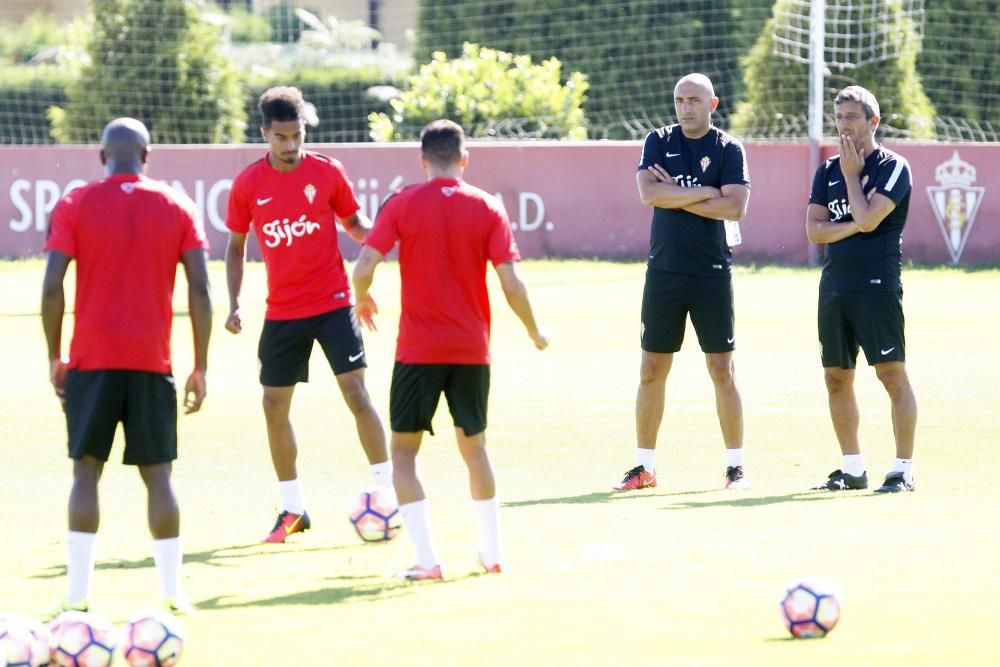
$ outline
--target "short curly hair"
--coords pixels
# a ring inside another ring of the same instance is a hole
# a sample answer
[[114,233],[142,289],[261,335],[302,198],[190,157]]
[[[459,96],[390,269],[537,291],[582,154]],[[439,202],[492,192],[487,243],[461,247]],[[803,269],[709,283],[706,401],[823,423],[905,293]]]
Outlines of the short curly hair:
[[262,127],[270,127],[272,122],[302,121],[309,125],[314,126],[318,123],[318,119],[315,107],[304,100],[301,90],[296,87],[286,86],[271,87],[263,93],[259,99],[258,106],[261,116]]

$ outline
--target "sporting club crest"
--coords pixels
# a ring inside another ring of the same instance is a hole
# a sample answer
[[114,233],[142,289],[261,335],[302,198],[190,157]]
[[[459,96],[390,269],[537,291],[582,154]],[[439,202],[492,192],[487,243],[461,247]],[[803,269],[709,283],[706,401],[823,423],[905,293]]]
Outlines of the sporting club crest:
[[316,195],[317,191],[316,187],[310,183],[305,186],[303,191],[305,196],[310,204],[312,204]]
[[926,187],[936,217],[948,248],[953,264],[958,263],[967,241],[977,213],[983,199],[985,187],[972,185],[976,180],[976,167],[960,159],[957,149],[951,159],[938,165],[935,171],[935,179],[940,185]]
[[707,170],[711,162],[710,158],[707,156],[703,156],[700,161],[700,166],[703,173]]

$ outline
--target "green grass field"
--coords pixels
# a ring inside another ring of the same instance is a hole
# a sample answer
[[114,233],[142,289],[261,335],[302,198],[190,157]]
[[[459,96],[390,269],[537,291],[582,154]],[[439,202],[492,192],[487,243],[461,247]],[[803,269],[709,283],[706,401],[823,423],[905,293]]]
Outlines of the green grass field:
[[[275,517],[278,496],[267,452],[255,353],[263,306],[263,266],[250,265],[245,288],[247,331],[237,338],[222,330],[226,302],[223,266],[212,264],[216,314],[207,400],[201,414],[180,418],[181,456],[175,468],[186,550],[185,587],[200,612],[189,620],[185,665],[598,665],[630,663],[661,665],[996,665],[1000,659],[1000,488],[995,481],[1000,393],[998,271],[912,270],[905,272],[909,370],[920,407],[915,471],[918,493],[887,497],[805,491],[841,462],[827,412],[815,330],[817,270],[769,268],[737,271],[737,374],[744,402],[749,492],[721,491],[724,460],[710,383],[692,330],[674,363],[658,450],[659,488],[621,497],[607,491],[633,463],[633,403],[637,378],[642,265],[587,262],[525,262],[523,267],[539,317],[554,335],[550,350],[537,353],[494,285],[493,381],[488,438],[498,480],[508,571],[500,577],[479,576],[475,555],[477,531],[464,473],[443,406],[436,421],[438,436],[426,439],[421,461],[447,582],[410,585],[387,576],[414,559],[407,536],[385,545],[361,545],[346,519],[348,500],[371,479],[349,417],[320,353],[314,355],[313,381],[298,390],[292,415],[300,445],[300,470],[314,529],[283,546],[257,545]],[[63,417],[47,381],[46,355],[37,309],[43,264],[36,260],[0,263],[0,513],[6,519],[0,557],[0,611],[34,613],[56,602],[64,592],[65,504],[70,482]],[[154,600],[156,591],[141,481],[122,465],[117,447],[102,484],[102,517],[93,605],[117,623]],[[779,620],[777,602],[785,584],[804,574],[822,574],[840,585],[844,607],[839,627],[823,640],[791,641]],[[386,418],[400,292],[395,264],[380,267],[373,292],[381,307],[380,332],[366,335],[370,390]],[[881,481],[893,456],[888,400],[869,367],[857,374],[864,450],[872,481]],[[189,321],[182,315],[175,320],[175,374],[183,380],[191,366]]]

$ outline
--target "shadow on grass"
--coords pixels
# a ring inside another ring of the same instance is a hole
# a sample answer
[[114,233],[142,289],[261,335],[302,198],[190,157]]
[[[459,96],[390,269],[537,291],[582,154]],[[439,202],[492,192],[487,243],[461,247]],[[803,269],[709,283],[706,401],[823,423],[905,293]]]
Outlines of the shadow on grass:
[[625,493],[606,491],[595,492],[573,496],[532,499],[502,502],[500,507],[509,508],[561,504],[583,504],[602,503],[623,500],[631,500],[647,498],[665,498],[677,496],[700,495],[719,492],[718,488],[710,490],[697,490],[668,493],[657,492],[649,490]]
[[406,582],[375,575],[327,577],[329,581],[343,582],[343,585],[336,585],[253,600],[241,600],[226,596],[219,596],[199,601],[195,606],[200,611],[207,611],[242,608],[294,606],[315,606],[360,601],[382,600],[396,598],[415,593],[426,587],[438,587],[456,584],[466,579],[480,578],[484,573],[470,573],[465,575],[447,578],[442,581],[428,582]]
[[[229,561],[263,555],[275,555],[291,553],[325,552],[356,548],[364,548],[364,545],[345,545],[307,548],[286,546],[264,545],[260,543],[252,543],[244,545],[226,546],[196,552],[184,553],[184,565],[198,563],[216,567],[225,567]],[[153,568],[155,566],[152,556],[137,560],[104,560],[96,563],[95,570],[127,570]],[[46,579],[64,577],[67,571],[66,564],[48,566],[38,573],[30,576],[34,579]]]
[[772,505],[791,502],[804,502],[825,501],[840,497],[860,497],[855,495],[850,496],[822,491],[803,491],[781,495],[750,497],[729,497],[720,500],[704,501],[688,501],[675,503],[663,506],[659,509],[670,510],[699,509],[718,507],[751,507]]

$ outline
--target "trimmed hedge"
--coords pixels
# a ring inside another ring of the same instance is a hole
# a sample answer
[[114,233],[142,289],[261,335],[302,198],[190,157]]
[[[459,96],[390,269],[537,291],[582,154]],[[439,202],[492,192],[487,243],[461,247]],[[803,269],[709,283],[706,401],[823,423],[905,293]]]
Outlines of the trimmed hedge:
[[65,106],[67,99],[66,89],[73,75],[64,68],[45,66],[0,67],[0,144],[48,144],[56,142],[50,133],[50,126],[46,113],[49,106]]
[[320,122],[316,128],[307,128],[307,140],[311,142],[359,142],[370,141],[368,122],[368,114],[388,111],[388,104],[367,94],[367,90],[374,86],[393,85],[377,68],[353,70],[334,70],[328,69],[302,70],[271,79],[262,77],[255,77],[243,85],[245,106],[248,120],[246,138],[247,142],[263,142],[259,130],[261,121],[257,105],[260,95],[270,86],[285,85],[295,86],[302,90],[305,99],[316,107]]
[[[269,87],[276,85],[293,85],[302,89],[306,99],[316,106],[320,120],[319,127],[309,129],[309,142],[357,142],[370,141],[367,116],[371,113],[388,111],[387,103],[368,96],[366,91],[373,86],[392,84],[378,70],[313,70],[301,71],[273,79],[257,77],[241,82],[243,108],[247,119],[246,142],[262,142],[258,128],[260,124],[257,102],[261,93]],[[0,67],[0,144],[55,144],[46,113],[50,106],[65,107],[68,99],[66,90],[75,76],[69,69],[51,66]]]

